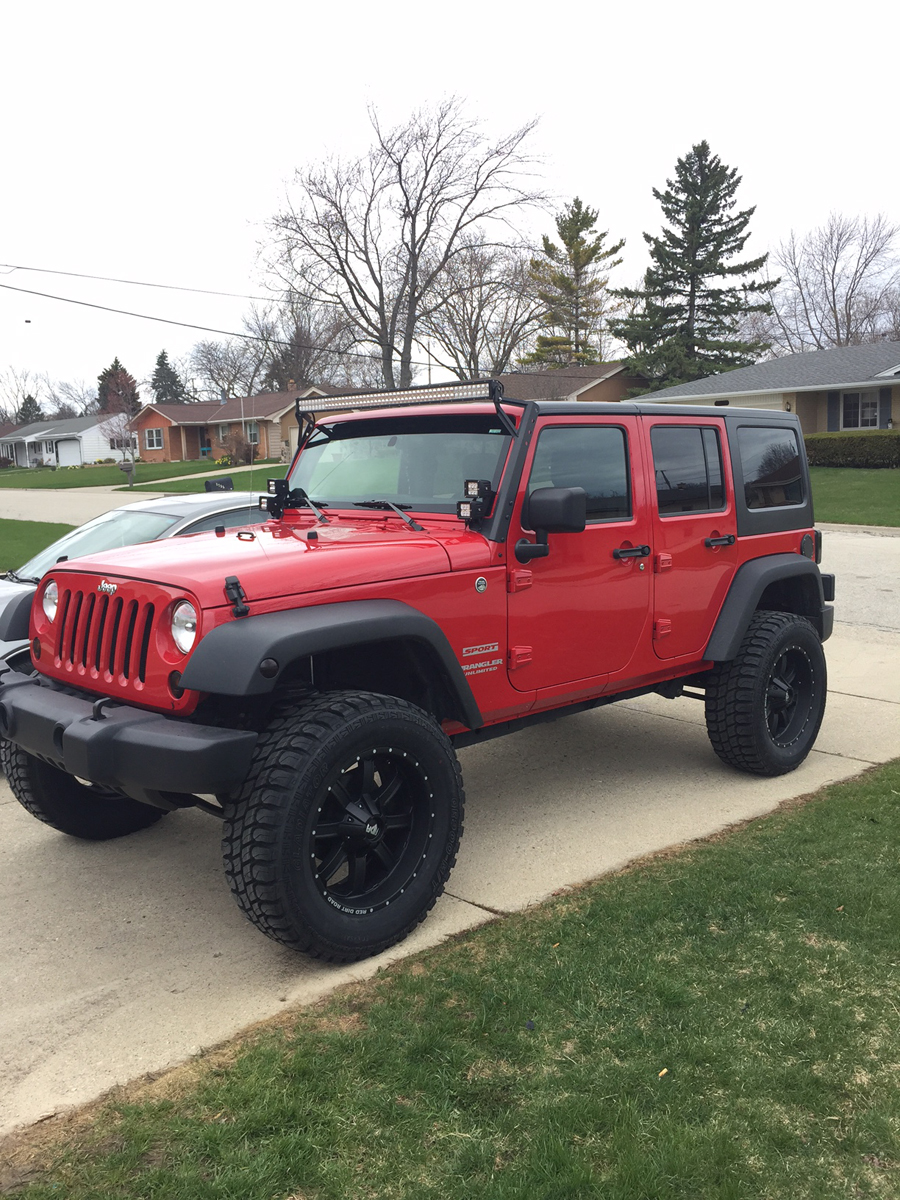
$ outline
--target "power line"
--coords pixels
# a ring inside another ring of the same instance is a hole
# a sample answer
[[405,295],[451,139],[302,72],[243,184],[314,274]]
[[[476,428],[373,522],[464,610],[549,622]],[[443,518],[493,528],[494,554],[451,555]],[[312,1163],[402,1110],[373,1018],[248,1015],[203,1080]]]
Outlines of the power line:
[[[279,339],[244,333],[224,330],[152,315],[144,314],[89,302],[0,283],[2,289],[92,308],[107,312],[216,334],[227,337],[258,341],[272,345],[364,359],[371,359],[371,354],[349,350],[335,350],[325,346],[303,345]],[[413,361],[414,366],[427,366],[424,362]]]
[[14,271],[26,271],[36,273],[45,273],[75,278],[117,283],[129,285],[200,294],[286,304],[291,302],[275,297],[265,297],[196,288],[101,276],[89,274],[9,264],[0,264],[0,269],[6,269],[8,274]]

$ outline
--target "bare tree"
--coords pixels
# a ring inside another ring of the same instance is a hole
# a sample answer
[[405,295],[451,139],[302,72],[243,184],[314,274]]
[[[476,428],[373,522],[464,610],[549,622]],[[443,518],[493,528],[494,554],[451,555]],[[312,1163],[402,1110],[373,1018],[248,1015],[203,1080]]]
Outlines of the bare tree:
[[17,414],[27,397],[31,397],[44,407],[47,399],[46,378],[32,371],[8,367],[0,373],[0,420],[12,423],[17,422]]
[[882,215],[872,218],[831,214],[827,222],[801,239],[793,231],[771,256],[782,278],[772,296],[775,312],[769,332],[773,344],[784,354],[873,341],[897,331],[891,316],[892,296],[896,304],[900,273],[897,245],[900,228]]
[[464,116],[460,99],[450,99],[433,109],[422,109],[397,129],[384,130],[374,110],[369,110],[375,141],[367,155],[350,162],[330,161],[295,174],[299,197],[269,223],[275,237],[270,264],[287,289],[322,301],[341,313],[360,340],[377,345],[384,385],[407,387],[412,380],[412,353],[423,317],[428,316],[437,279],[485,222],[507,222],[515,210],[540,198],[526,174],[533,163],[524,146],[535,121],[492,143],[484,137],[477,122]]
[[529,269],[533,251],[524,245],[502,246],[488,244],[484,236],[477,236],[464,244],[435,281],[428,312],[422,319],[419,340],[426,334],[435,361],[462,379],[473,379],[503,373],[540,326],[543,306],[536,293]]
[[278,336],[274,339],[264,377],[265,386],[275,391],[283,391],[293,387],[301,388],[321,383],[362,388],[378,386],[380,372],[371,352],[367,353],[359,346],[356,332],[340,311],[293,292],[277,307],[274,328]]
[[97,387],[80,380],[72,381],[53,381],[45,374],[42,378],[45,393],[47,398],[46,405],[49,415],[56,419],[62,419],[80,417],[95,412],[97,407]]
[[190,373],[194,378],[192,385],[202,398],[218,400],[223,393],[228,396],[253,394],[257,390],[270,358],[275,338],[274,321],[269,311],[254,308],[243,320],[249,336],[245,338],[231,338],[224,341],[202,341],[193,346]]

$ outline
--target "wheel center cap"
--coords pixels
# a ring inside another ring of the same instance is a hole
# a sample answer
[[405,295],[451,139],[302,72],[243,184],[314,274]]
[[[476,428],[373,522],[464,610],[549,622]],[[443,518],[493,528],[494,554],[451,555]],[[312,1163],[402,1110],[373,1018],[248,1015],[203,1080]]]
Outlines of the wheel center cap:
[[370,820],[365,827],[365,834],[372,838],[376,838],[381,835],[382,829],[379,821],[375,820]]

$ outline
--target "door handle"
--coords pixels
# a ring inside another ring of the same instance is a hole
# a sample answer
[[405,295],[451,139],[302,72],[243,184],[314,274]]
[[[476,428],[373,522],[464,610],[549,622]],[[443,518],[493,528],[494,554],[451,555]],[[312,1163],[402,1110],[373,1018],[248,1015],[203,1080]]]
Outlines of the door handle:
[[612,551],[614,559],[635,558],[640,558],[649,556],[652,550],[647,544],[628,548],[618,548]]
[[728,535],[717,537],[706,537],[703,544],[708,548],[727,545],[729,546],[734,544],[736,540],[735,535]]

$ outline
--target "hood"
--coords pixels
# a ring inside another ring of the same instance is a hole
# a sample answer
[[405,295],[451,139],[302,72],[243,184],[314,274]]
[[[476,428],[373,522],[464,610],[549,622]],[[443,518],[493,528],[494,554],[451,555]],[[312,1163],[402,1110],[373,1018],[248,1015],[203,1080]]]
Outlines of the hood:
[[440,542],[426,532],[415,532],[395,519],[337,520],[324,524],[273,522],[238,531],[228,530],[223,537],[208,533],[150,542],[60,564],[50,573],[61,579],[68,570],[125,579],[149,581],[191,592],[205,609],[223,605],[223,584],[226,576],[237,576],[249,601],[261,601],[284,596],[441,573],[450,570],[450,557]]

